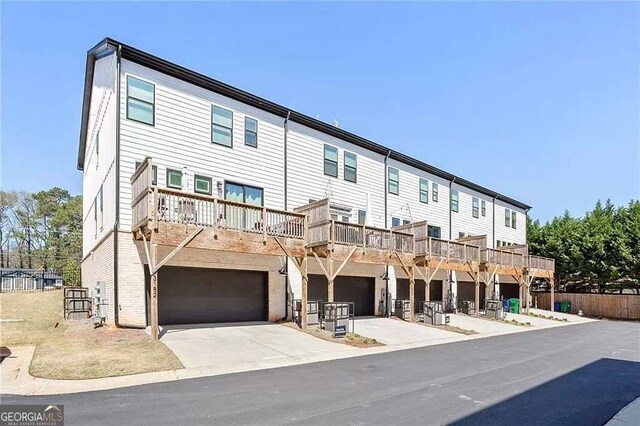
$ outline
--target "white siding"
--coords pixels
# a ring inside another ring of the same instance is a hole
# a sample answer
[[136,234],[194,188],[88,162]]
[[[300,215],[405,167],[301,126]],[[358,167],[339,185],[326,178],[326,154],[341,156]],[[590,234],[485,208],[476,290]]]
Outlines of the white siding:
[[[388,219],[387,226],[391,228],[392,222],[391,217],[396,217],[402,220],[411,220],[415,222],[425,220],[431,225],[440,227],[442,237],[447,239],[449,227],[449,181],[441,178],[400,162],[390,159],[388,165],[399,170],[399,195],[388,193]],[[420,178],[428,179],[429,192],[428,203],[420,203],[419,190]],[[438,201],[434,202],[432,198],[434,181],[438,186]]]
[[[85,154],[85,158],[83,182],[83,257],[90,253],[98,242],[112,229],[115,222],[115,189],[116,115],[117,101],[115,93],[117,77],[116,62],[116,55],[112,54],[96,61],[94,72]],[[98,196],[98,203],[101,184],[103,188],[103,209],[102,215],[95,201]],[[99,137],[99,153],[96,155],[96,142]],[[95,221],[95,208],[98,209],[97,228]]]
[[[493,219],[493,198],[469,189],[453,182],[452,189],[458,190],[459,198],[459,205],[458,212],[451,212],[452,224],[451,239],[456,240],[461,232],[467,235],[487,235],[488,246],[491,246]],[[478,197],[478,218],[473,217],[472,212],[472,203],[473,197]],[[483,199],[486,205],[486,215],[482,217],[482,203]],[[449,198],[447,198],[447,205],[449,208]]]
[[[499,200],[496,200],[495,213],[496,217],[495,226],[495,240],[505,241],[509,243],[518,244],[522,244],[526,243],[526,212],[522,209],[510,205]],[[509,209],[516,212],[516,229],[505,226],[505,209]]]
[[[384,157],[344,141],[295,123],[290,123],[287,141],[288,169],[288,208],[292,209],[308,203],[310,199],[320,199],[329,196],[334,203],[350,206],[353,210],[349,222],[358,223],[358,209],[367,211],[368,223],[373,226],[384,226]],[[338,178],[324,175],[324,144],[338,148]],[[344,180],[344,150],[357,155],[357,183]]]
[[[264,206],[275,208],[284,208],[283,119],[265,112],[123,59],[121,74],[121,145],[120,150],[121,172],[120,176],[121,210],[120,222],[123,230],[130,226],[130,177],[134,170],[135,162],[150,156],[158,167],[158,186],[165,187],[166,167],[185,171],[188,177],[186,190],[193,191],[193,174],[199,174],[213,178],[213,192],[217,195],[217,182],[229,181],[264,188]],[[126,119],[126,78],[129,74],[155,84],[155,125],[152,126]],[[211,143],[211,109],[214,104],[233,111],[233,149]],[[246,115],[258,120],[258,149],[244,145],[244,119]]]

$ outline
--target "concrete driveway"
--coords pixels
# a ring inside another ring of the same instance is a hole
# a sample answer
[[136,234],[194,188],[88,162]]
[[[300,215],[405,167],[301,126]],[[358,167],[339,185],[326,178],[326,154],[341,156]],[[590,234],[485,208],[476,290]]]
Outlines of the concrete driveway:
[[450,332],[416,323],[410,323],[398,319],[374,317],[368,318],[355,318],[355,333],[369,338],[373,338],[386,345],[399,345],[423,343],[426,345],[430,344],[445,343],[451,341],[465,340],[465,336],[461,334]]
[[349,352],[359,350],[350,346],[325,341],[285,326],[266,322],[257,323],[237,323],[163,326],[161,341],[173,351],[186,368],[211,367],[225,367],[232,371],[240,366],[251,365],[257,368],[265,364],[273,364],[278,361],[297,360],[313,358],[335,357],[348,356]]

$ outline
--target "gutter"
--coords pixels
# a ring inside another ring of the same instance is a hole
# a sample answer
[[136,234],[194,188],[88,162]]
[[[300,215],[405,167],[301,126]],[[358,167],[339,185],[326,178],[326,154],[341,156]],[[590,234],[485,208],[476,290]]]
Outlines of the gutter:
[[[452,238],[452,219],[451,200],[451,196],[452,184],[456,182],[456,177],[454,176],[452,180],[449,183],[449,234],[449,240],[453,239]],[[458,211],[459,209],[459,199],[458,201]]]
[[[386,228],[387,230],[388,218],[388,160],[392,152],[393,151],[389,150],[384,159],[384,217],[385,230]],[[389,298],[389,266],[388,263],[385,267],[385,299],[384,303],[385,309],[385,317],[390,317],[391,308],[388,304]]]
[[493,199],[492,205],[493,211],[492,215],[493,219],[492,236],[492,242],[491,247],[496,248],[496,241],[495,236],[496,238],[496,232],[495,228],[496,226],[495,207],[496,196],[494,196]]
[[[288,131],[288,124],[290,115],[290,111],[286,116],[284,122],[284,139],[283,137],[284,146],[283,148],[284,152],[284,210],[287,210],[288,203],[287,196],[288,198],[287,183],[287,153]],[[285,308],[284,317],[280,320],[286,321],[288,317],[288,307],[290,302],[289,297],[289,287],[290,287],[288,271],[288,257],[285,257],[285,263],[284,270],[285,274],[284,278],[285,282]]]
[[120,325],[125,326],[125,324],[120,324],[119,319],[119,315],[118,280],[118,234],[120,214],[120,138],[120,117],[121,113],[120,109],[121,67],[121,49],[119,46],[116,53],[117,57],[116,69],[117,73],[116,85],[116,148],[115,175],[115,195],[116,193],[115,208],[114,235],[114,312],[114,321],[117,327]]

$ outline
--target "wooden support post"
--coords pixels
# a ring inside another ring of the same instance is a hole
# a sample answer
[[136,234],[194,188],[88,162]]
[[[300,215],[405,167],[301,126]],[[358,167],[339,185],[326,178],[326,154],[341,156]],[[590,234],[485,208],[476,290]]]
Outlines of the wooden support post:
[[521,280],[518,281],[519,287],[519,299],[518,310],[518,314],[520,314],[522,313],[523,295],[523,285]]
[[412,266],[407,267],[409,274],[409,288],[410,310],[410,322],[415,322],[415,280],[414,267]]
[[428,277],[425,280],[425,301],[430,301],[430,281],[432,281],[428,278],[429,276],[429,268],[425,266],[425,270],[424,277]]
[[153,243],[154,239],[152,233],[151,242],[151,260],[154,264],[149,266],[152,267],[153,273],[151,276],[151,284],[150,288],[151,294],[151,332],[152,340],[155,342],[159,340],[159,329],[158,306],[158,271],[155,267],[157,260],[157,254],[158,250],[157,245]]
[[474,305],[474,316],[479,316],[480,304],[480,273],[476,271],[474,278],[475,284]]
[[552,311],[553,313],[554,309],[555,295],[554,293],[555,281],[553,276],[551,279],[550,277],[550,304],[551,302],[550,311]]
[[327,256],[328,266],[328,277],[327,275],[328,281],[328,302],[334,302],[334,280],[335,278],[333,274],[333,261],[331,256],[331,252],[328,252]]
[[[303,331],[307,330],[308,323],[307,318],[308,314],[307,310],[308,300],[308,260],[306,254],[301,260],[299,264],[301,266],[299,267],[302,277],[302,284],[301,317],[301,326]],[[296,258],[296,263],[298,263]]]

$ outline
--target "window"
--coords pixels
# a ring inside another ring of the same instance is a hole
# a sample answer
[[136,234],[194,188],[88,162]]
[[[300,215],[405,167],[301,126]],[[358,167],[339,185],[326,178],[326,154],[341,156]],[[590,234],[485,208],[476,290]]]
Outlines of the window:
[[428,229],[427,229],[429,238],[430,237],[437,238],[441,238],[441,228],[436,226],[428,225]]
[[261,188],[227,182],[225,182],[225,199],[242,203],[258,206],[264,206],[263,193],[263,189]]
[[345,216],[343,215],[341,219],[343,223],[344,222],[348,222],[346,223],[350,222],[350,218],[349,216]]
[[481,214],[484,218],[486,215],[486,202],[485,200],[481,200]]
[[[157,185],[157,167],[158,166],[154,165],[152,167],[152,185]],[[137,169],[143,163],[136,161],[135,164],[135,169]]]
[[178,189],[182,189],[182,180],[183,176],[181,171],[176,170],[172,169],[167,169],[167,175],[166,186],[170,188]]
[[154,126],[155,86],[151,83],[139,79],[128,75],[127,80],[127,119],[147,124]]
[[500,247],[501,245],[501,240],[497,240],[496,243],[496,247]]
[[432,182],[432,201],[434,202],[438,202],[438,184],[434,182],[433,184]]
[[245,145],[253,147],[257,147],[258,121],[252,118],[245,117]]
[[403,222],[403,225],[407,225],[411,223],[411,221],[409,220],[404,219],[402,222]]
[[328,145],[324,145],[324,174],[330,176],[334,177],[338,177],[338,149],[332,146]]
[[464,232],[459,232],[459,238],[464,238],[466,236]]
[[[262,209],[250,209],[228,206],[224,211],[225,226],[237,229],[263,229],[264,221]],[[225,182],[225,199],[228,200],[256,206],[264,206],[264,192],[262,188],[228,182]]]
[[232,147],[233,143],[233,139],[232,135],[233,131],[233,112],[229,110],[216,106],[212,106],[211,142],[228,147]]
[[511,227],[514,229],[516,229],[516,213],[517,212],[513,211],[511,213]]
[[388,192],[392,194],[398,195],[399,193],[399,173],[398,169],[393,168],[389,167],[388,170]]
[[392,217],[392,227],[395,227],[400,226],[400,219],[396,217]]
[[344,180],[352,182],[357,182],[357,155],[352,153],[344,151]]
[[428,180],[421,178],[420,181],[419,194],[419,198],[420,202],[424,203],[428,203],[429,194],[428,191],[429,187],[429,183]]
[[479,216],[479,200],[477,197],[473,197],[472,200],[472,215],[474,218],[478,218]]
[[212,178],[199,175],[194,175],[194,192],[198,193],[210,195],[212,194]]
[[338,216],[337,214],[333,214],[333,213],[330,215],[331,219],[332,220],[338,221],[336,220],[338,220]]
[[358,210],[358,224],[363,225],[367,224],[366,223],[366,211],[364,210]]
[[511,227],[511,213],[509,209],[505,209],[505,226],[507,227]]
[[458,199],[459,195],[457,190],[451,190],[450,205],[451,211],[456,212],[460,211],[459,210],[459,206]]
[[100,229],[102,230],[104,227],[104,208],[103,189],[103,185],[100,186],[99,196],[99,200],[100,218]]

